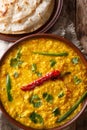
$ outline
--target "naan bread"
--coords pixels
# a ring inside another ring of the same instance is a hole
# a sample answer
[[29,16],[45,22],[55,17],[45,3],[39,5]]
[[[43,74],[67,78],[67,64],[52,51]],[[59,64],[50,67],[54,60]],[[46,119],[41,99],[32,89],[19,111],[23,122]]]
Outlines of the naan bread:
[[9,34],[18,34],[29,33],[34,31],[41,27],[41,26],[45,24],[51,15],[53,10],[54,4],[54,0],[0,0],[0,33]]

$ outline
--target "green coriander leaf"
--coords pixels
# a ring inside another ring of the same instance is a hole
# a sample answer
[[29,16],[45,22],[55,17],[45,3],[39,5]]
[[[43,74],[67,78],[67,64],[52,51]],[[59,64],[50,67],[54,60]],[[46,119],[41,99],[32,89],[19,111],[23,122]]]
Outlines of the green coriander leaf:
[[44,94],[43,92],[43,98],[46,98],[48,95],[49,94],[45,92]]
[[77,85],[83,81],[76,76],[74,76],[74,83]]
[[21,53],[21,49],[19,47],[19,49],[16,56],[17,59],[20,59],[22,54]]
[[41,99],[39,97],[36,93],[34,96],[33,94],[30,98],[30,103],[34,102],[32,101],[37,101]]
[[46,101],[52,103],[53,99],[53,96],[49,94],[46,99]]
[[59,108],[55,108],[52,113],[54,114],[54,116],[60,115],[60,111]]
[[14,67],[14,68],[18,66],[18,67],[24,62],[22,61],[21,61],[15,58],[12,58],[10,61],[10,66]]
[[47,93],[43,93],[43,97],[47,102],[52,103],[53,99],[53,96],[52,95]]
[[16,72],[13,74],[14,78],[18,78],[19,75],[18,72]]
[[14,67],[18,66],[18,62],[16,58],[12,58],[10,61],[10,66]]
[[79,62],[79,58],[77,57],[75,57],[71,59],[72,63],[74,64],[78,64]]
[[64,96],[64,92],[62,91],[58,94],[58,98],[60,98]]
[[41,106],[42,104],[41,100],[38,95],[34,94],[36,95],[32,95],[29,100],[32,105],[37,108]]
[[51,61],[50,59],[50,65],[51,67],[55,66],[56,62],[53,58]]
[[32,112],[29,117],[33,123],[38,124],[38,123],[42,124],[43,123],[43,119],[41,115],[35,112]]
[[37,70],[37,66],[34,62],[34,64],[32,64],[32,68],[31,68],[33,73],[37,74],[38,77],[41,77],[42,75],[43,74],[38,71]]
[[42,76],[42,73],[38,72],[36,72],[37,76],[40,77]]
[[20,60],[21,56],[21,54],[20,49],[19,49],[15,58],[12,58],[10,61],[10,66],[14,67],[14,68],[18,66],[18,67],[24,62]]
[[35,63],[33,64],[32,65],[32,72],[34,72],[35,73],[37,69],[37,65]]
[[33,106],[36,108],[39,108],[42,104],[42,102],[40,101],[36,101],[38,102],[33,102]]

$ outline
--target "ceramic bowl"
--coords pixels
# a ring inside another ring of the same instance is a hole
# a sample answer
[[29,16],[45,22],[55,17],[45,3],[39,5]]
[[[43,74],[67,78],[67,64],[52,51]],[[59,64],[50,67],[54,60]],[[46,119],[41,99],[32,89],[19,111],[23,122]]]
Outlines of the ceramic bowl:
[[[13,48],[19,44],[21,43],[19,42],[27,41],[28,39],[37,38],[49,38],[58,40],[63,42],[68,45],[76,52],[77,52],[77,53],[80,57],[86,67],[87,67],[87,61],[84,56],[78,48],[72,43],[66,39],[62,37],[56,35],[50,34],[35,34],[31,35],[24,37],[17,41],[5,52],[0,61],[0,65],[1,65],[4,58],[7,54],[7,53],[12,51],[12,49],[15,49]],[[84,100],[82,108],[80,112],[72,119],[63,125],[62,126],[50,129],[48,130],[60,130],[64,129],[64,128],[69,126],[70,125],[74,122],[75,122],[78,117],[83,113],[87,105],[87,97],[86,100]],[[2,111],[8,119],[9,120],[14,124],[21,128],[25,130],[35,130],[35,129],[25,126],[15,120],[10,116],[9,115],[4,108],[2,103],[0,99],[0,107]]]

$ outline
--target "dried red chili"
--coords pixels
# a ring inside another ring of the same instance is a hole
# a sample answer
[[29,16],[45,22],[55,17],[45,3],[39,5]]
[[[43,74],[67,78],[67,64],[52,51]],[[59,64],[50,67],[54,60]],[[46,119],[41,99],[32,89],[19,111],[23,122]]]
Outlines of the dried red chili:
[[38,86],[42,85],[45,81],[52,80],[53,80],[57,79],[60,75],[60,71],[56,70],[53,71],[48,73],[44,76],[32,82],[27,85],[21,87],[22,90],[24,91],[28,91],[33,89],[37,86]]

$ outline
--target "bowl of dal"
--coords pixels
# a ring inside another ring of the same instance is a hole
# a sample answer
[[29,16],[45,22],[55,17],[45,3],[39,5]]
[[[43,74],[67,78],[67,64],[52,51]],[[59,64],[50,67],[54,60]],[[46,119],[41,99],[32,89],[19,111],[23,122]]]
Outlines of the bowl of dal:
[[0,61],[0,107],[3,112],[9,120],[21,128],[28,130],[41,129],[54,130],[61,130],[69,125],[77,119],[82,113],[85,109],[87,104],[86,105],[87,97],[87,62],[85,58],[78,48],[69,41],[68,40],[53,34],[36,34],[28,36],[21,39],[14,43],[5,53],[2,57]]

